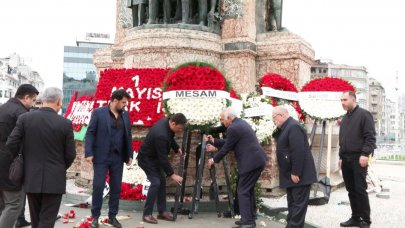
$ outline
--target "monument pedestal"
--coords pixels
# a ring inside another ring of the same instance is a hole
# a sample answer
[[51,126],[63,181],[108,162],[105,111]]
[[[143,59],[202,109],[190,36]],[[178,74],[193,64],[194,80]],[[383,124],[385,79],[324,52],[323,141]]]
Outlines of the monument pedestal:
[[145,29],[130,29],[127,34],[123,48],[123,50],[125,57],[124,68],[172,68],[181,63],[192,61],[201,61],[210,63],[216,65],[220,62],[220,55],[222,50],[221,39],[219,35],[208,32],[193,30],[188,30],[177,28],[171,28],[168,24],[167,28]]
[[286,30],[279,32],[272,32],[260,34],[257,35],[257,76],[259,78],[265,74],[270,72],[279,74],[292,81],[299,89],[307,82],[310,80],[310,68],[313,62],[315,53],[310,44],[303,39],[301,37]]

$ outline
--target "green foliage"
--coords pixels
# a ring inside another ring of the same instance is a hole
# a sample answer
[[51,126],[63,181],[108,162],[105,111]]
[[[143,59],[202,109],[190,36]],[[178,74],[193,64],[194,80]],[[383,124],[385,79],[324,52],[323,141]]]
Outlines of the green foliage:
[[383,160],[401,161],[405,161],[405,155],[402,155],[396,154],[394,155],[390,155],[381,157],[380,159]]

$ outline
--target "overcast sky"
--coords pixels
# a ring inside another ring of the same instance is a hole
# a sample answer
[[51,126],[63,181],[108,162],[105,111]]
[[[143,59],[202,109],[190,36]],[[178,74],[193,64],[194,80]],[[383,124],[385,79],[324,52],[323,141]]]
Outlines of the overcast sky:
[[[405,1],[395,0],[284,0],[283,17],[283,26],[288,28],[292,32],[299,35],[312,44],[317,58],[331,59],[335,63],[367,67],[370,76],[382,82],[388,93],[392,94],[394,87],[398,85],[401,92],[405,92],[405,31]],[[0,58],[15,52],[21,55],[33,69],[39,72],[46,82],[46,86],[62,86],[63,62],[63,45],[75,45],[76,37],[83,37],[86,32],[109,33],[114,37],[115,29],[115,0],[41,0],[37,1],[27,0],[18,0],[14,1],[3,1],[0,8]],[[395,75],[398,70],[399,83],[395,84]]]

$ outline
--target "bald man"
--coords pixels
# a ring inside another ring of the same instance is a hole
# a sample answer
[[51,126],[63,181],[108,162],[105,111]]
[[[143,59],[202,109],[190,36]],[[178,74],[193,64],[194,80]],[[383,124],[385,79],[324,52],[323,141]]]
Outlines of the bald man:
[[304,227],[305,219],[309,197],[311,184],[317,182],[315,166],[314,161],[309,146],[307,138],[306,130],[302,127],[298,121],[289,116],[288,110],[281,106],[278,106],[273,109],[272,115],[274,124],[281,130],[276,137],[276,151],[279,168],[279,173],[280,187],[287,190],[288,211],[287,220],[287,228]]

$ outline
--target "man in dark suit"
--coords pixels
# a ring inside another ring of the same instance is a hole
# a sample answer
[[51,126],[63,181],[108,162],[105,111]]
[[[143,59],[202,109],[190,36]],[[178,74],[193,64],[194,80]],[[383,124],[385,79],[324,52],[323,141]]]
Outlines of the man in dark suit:
[[304,227],[305,219],[309,197],[311,184],[317,182],[315,166],[313,158],[308,143],[306,131],[296,120],[289,116],[288,110],[281,106],[278,106],[273,109],[273,121],[280,131],[276,137],[276,151],[279,168],[279,173],[280,187],[287,190],[288,211],[287,220],[287,228]]
[[173,221],[173,216],[166,210],[166,177],[169,177],[179,185],[182,183],[182,177],[175,174],[168,159],[168,155],[171,149],[180,154],[180,156],[182,152],[179,146],[174,139],[175,133],[182,132],[187,122],[186,117],[181,113],[177,113],[169,118],[164,118],[160,120],[151,128],[142,144],[139,152],[137,158],[139,166],[143,169],[146,174],[148,179],[151,183],[148,191],[143,214],[143,221],[149,223],[154,224],[158,223],[157,219],[152,216],[153,209],[156,198],[157,199],[158,219]]
[[[38,90],[33,86],[29,84],[23,84],[18,88],[14,98],[10,98],[6,103],[0,106],[0,227],[9,228],[13,227],[18,215],[18,211],[25,203],[25,194],[22,190],[22,186],[9,180],[9,173],[10,165],[13,161],[8,150],[5,147],[7,139],[16,125],[17,120],[20,115],[27,112],[35,103],[36,98],[38,94]],[[28,226],[31,224],[25,220],[25,216],[20,216],[16,225],[17,227]]]
[[93,163],[94,172],[93,181],[92,208],[92,214],[93,220],[91,227],[98,227],[98,221],[103,199],[103,192],[105,185],[107,171],[109,171],[110,181],[110,189],[109,210],[108,214],[109,218],[109,224],[115,227],[122,227],[116,218],[118,212],[122,178],[123,172],[123,163],[125,162],[128,166],[131,165],[133,156],[131,126],[128,113],[125,109],[130,98],[130,96],[124,89],[120,89],[113,92],[108,106],[102,107],[94,110],[89,123],[85,138],[85,157],[87,161]]
[[208,138],[215,146],[209,145],[207,147],[207,151],[215,152],[220,146],[221,148],[218,153],[212,158],[208,160],[208,167],[222,160],[222,158],[232,150],[235,151],[235,156],[237,160],[237,166],[239,174],[238,189],[237,188],[238,199],[241,217],[241,223],[238,227],[246,228],[255,227],[254,216],[252,212],[255,204],[255,194],[254,187],[264,168],[267,160],[265,153],[259,143],[255,133],[250,125],[245,121],[237,117],[237,115],[233,109],[227,107],[220,115],[220,120],[227,129],[226,132],[227,137],[225,140],[221,139],[215,139],[209,135]]
[[7,141],[7,146],[15,158],[21,147],[24,160],[24,181],[23,185],[28,198],[32,227],[50,228],[54,227],[55,222],[60,206],[62,195],[66,190],[66,171],[70,166],[74,160],[76,155],[73,132],[72,123],[58,114],[62,106],[62,101],[63,95],[60,89],[51,87],[44,90],[41,95],[43,100],[43,107],[37,111],[29,112],[20,116],[15,127]]

